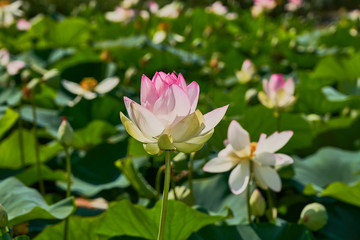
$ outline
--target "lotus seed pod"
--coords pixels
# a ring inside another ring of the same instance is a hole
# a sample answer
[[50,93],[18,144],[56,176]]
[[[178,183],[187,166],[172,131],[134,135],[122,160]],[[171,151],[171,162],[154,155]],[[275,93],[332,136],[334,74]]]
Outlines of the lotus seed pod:
[[302,210],[300,218],[299,223],[303,224],[310,229],[310,230],[315,231],[319,230],[326,225],[328,218],[327,212],[325,207],[322,204],[318,203],[312,203],[307,205],[306,205],[304,209]]
[[62,121],[58,130],[58,139],[61,144],[66,146],[70,146],[72,143],[74,139],[74,133],[72,128],[68,121],[67,121],[65,117],[64,117]]
[[261,193],[258,189],[255,189],[252,194],[250,198],[250,202],[251,214],[255,216],[260,217],[264,215],[265,213],[266,207],[266,203]]
[[5,228],[7,226],[8,220],[8,216],[6,211],[4,207],[0,204],[0,228]]

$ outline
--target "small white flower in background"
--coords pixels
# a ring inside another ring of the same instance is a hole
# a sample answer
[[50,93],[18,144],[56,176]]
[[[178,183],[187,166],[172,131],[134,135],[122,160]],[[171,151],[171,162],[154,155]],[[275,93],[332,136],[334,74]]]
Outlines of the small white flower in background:
[[16,25],[18,30],[23,31],[25,31],[31,28],[31,23],[25,19],[23,18],[22,18],[18,20]]
[[280,74],[272,74],[269,81],[266,79],[263,80],[263,88],[264,92],[259,92],[258,97],[260,102],[266,107],[272,109],[272,108],[279,109],[285,109],[291,106],[295,102],[296,98],[294,95],[295,85],[293,79],[289,78],[285,81],[284,75]]
[[248,186],[250,179],[250,170],[258,186],[264,189],[268,189],[269,188],[277,192],[281,190],[281,180],[278,174],[273,167],[278,166],[282,166],[293,163],[293,159],[287,155],[274,153],[285,145],[293,135],[293,131],[284,131],[280,133],[276,132],[267,138],[265,134],[261,134],[258,142],[250,142],[250,138],[248,132],[242,128],[240,124],[236,121],[232,121],[228,129],[228,141],[229,143],[226,148],[220,151],[217,157],[207,162],[203,168],[204,171],[216,173],[225,172],[233,169],[229,178],[229,183],[231,191],[235,194],[241,194]]
[[16,1],[12,3],[8,0],[0,0],[0,26],[5,26],[5,27],[9,26],[15,21],[15,17],[18,17],[22,15],[24,11],[20,10],[21,5],[22,7],[23,2],[21,1]]
[[115,22],[126,22],[128,21],[135,16],[135,12],[133,9],[129,9],[121,7],[116,7],[114,11],[105,13],[105,17],[108,21]]
[[302,0],[289,0],[287,4],[285,5],[285,9],[288,11],[294,11],[298,10],[301,6],[302,4]]
[[62,84],[66,90],[81,97],[83,97],[89,100],[96,98],[97,94],[103,94],[108,92],[115,88],[118,84],[120,80],[116,77],[109,78],[105,79],[98,84],[97,80],[93,78],[89,77],[90,78],[84,78],[80,83],[80,84],[73,82],[65,80],[62,80]]
[[180,2],[175,1],[171,3],[166,5],[160,9],[156,12],[157,16],[163,18],[177,18],[182,10],[183,6],[184,5]]
[[140,1],[136,0],[123,0],[121,4],[122,7],[126,8],[130,8],[135,5]]
[[9,75],[16,75],[21,69],[25,67],[25,62],[20,60],[10,61],[10,56],[9,52],[5,49],[1,49],[0,52],[0,65],[5,66]]
[[236,71],[235,73],[237,78],[240,83],[246,83],[253,79],[256,74],[256,70],[254,65],[251,61],[250,59],[246,59],[243,63],[240,71]]

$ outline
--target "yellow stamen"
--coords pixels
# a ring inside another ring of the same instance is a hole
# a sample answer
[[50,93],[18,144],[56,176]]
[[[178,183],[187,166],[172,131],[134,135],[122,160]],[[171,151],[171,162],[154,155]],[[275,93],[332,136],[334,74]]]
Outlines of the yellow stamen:
[[85,79],[84,77],[80,83],[81,88],[82,88],[88,91],[92,91],[98,84],[98,81],[91,77],[86,77]]
[[257,146],[257,142],[251,142],[250,145],[250,155],[253,156],[254,156],[254,152],[256,151]]

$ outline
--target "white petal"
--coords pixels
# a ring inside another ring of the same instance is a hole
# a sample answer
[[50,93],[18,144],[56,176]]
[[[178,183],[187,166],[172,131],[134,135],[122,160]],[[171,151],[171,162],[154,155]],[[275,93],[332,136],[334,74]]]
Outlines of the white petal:
[[200,111],[198,110],[187,116],[180,121],[174,126],[170,129],[170,134],[173,139],[174,142],[183,142],[188,140],[194,137],[199,135],[199,134],[203,129],[205,127],[204,118]]
[[130,119],[135,123],[136,123],[136,121],[134,116],[133,111],[130,105],[132,101],[133,103],[134,101],[125,96],[124,97],[124,104],[128,113]]
[[236,151],[242,151],[242,150],[247,148],[248,149],[248,153],[250,154],[250,150],[249,146],[250,144],[250,140],[248,132],[242,128],[242,127],[237,121],[233,120],[230,124],[228,130],[228,138],[229,142]]
[[277,166],[281,166],[291,164],[295,161],[291,158],[291,157],[285,154],[275,154],[276,160],[276,161],[275,165]]
[[115,77],[111,77],[113,78],[109,78],[105,79],[98,84],[95,88],[94,90],[99,93],[103,94],[108,92],[115,88],[118,84],[120,82],[119,78]]
[[254,172],[256,177],[264,184],[274,191],[279,192],[281,189],[281,180],[278,174],[275,170],[270,167],[266,166],[261,166],[257,164],[254,164]]
[[64,88],[70,92],[74,94],[81,95],[83,95],[85,91],[80,85],[74,82],[69,81],[65,80],[61,80],[63,81],[61,82]]
[[256,153],[257,154],[264,152],[268,152],[273,153],[277,151],[283,147],[290,139],[292,137],[293,133],[292,131],[284,131],[280,133],[276,132],[274,133],[266,139],[260,139],[263,141],[259,141],[257,146]]
[[135,102],[131,102],[130,105],[133,112],[134,118],[138,127],[145,135],[153,137],[159,136],[164,130],[164,127],[161,121],[158,119],[156,117],[153,113],[148,110]]
[[85,96],[83,97],[89,100],[91,100],[95,98],[96,98],[97,95],[93,92],[89,91],[86,91],[86,89],[82,95]]
[[276,158],[275,154],[267,152],[263,152],[255,156],[253,160],[261,164],[261,165],[270,166],[274,166],[276,163]]
[[136,125],[135,123],[130,120],[121,112],[120,113],[120,118],[122,123],[128,134],[137,140],[144,143],[151,143],[155,142],[155,139],[153,139],[150,137],[144,135],[141,131]]
[[248,187],[250,170],[248,161],[245,161],[240,164],[237,165],[232,171],[229,178],[229,183],[231,191],[235,194],[240,194]]
[[226,112],[229,105],[227,105],[222,107],[212,110],[214,111],[209,112],[204,115],[205,123],[205,127],[202,133],[205,133],[210,130],[214,128],[222,119]]
[[203,168],[203,171],[208,172],[217,173],[229,171],[231,169],[236,165],[232,159],[225,157],[221,157],[219,156],[215,158],[206,163]]
[[294,80],[292,78],[288,78],[283,87],[286,92],[291,95],[295,94],[294,93],[294,88],[295,88],[294,84]]

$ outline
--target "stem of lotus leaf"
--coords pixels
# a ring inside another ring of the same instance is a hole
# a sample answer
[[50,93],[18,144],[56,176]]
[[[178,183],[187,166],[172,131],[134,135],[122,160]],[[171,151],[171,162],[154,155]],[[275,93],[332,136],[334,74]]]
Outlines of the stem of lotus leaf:
[[38,178],[40,190],[41,195],[44,197],[45,195],[45,188],[42,175],[41,166],[39,149],[39,145],[37,137],[37,123],[36,106],[34,96],[32,96],[31,99],[32,108],[33,124],[33,131],[35,146],[36,167],[37,169]]
[[250,198],[251,179],[252,175],[251,167],[250,166],[249,175],[249,180],[248,185],[246,190],[246,194],[247,208],[248,212],[247,210],[248,216],[248,223],[250,224],[252,223],[251,216]]
[[163,194],[161,212],[160,223],[158,235],[157,240],[163,240],[164,238],[165,227],[166,219],[167,207],[168,199],[168,195],[170,183],[171,167],[171,152],[170,150],[166,150],[165,153],[165,178]]
[[[64,148],[66,156],[66,165],[67,179],[67,183],[66,198],[70,197],[71,195],[71,162],[70,157],[69,150],[67,146],[64,146]],[[68,238],[69,218],[66,218],[65,220],[64,233],[64,238],[62,239],[67,240]]]
[[21,117],[21,109],[20,107],[19,112],[20,117],[19,115],[18,125],[19,129],[18,128],[19,134],[19,141],[20,155],[20,159],[22,168],[25,168],[25,160],[24,147],[23,130],[23,121]]
[[194,159],[196,152],[192,152],[190,155],[190,159],[189,168],[188,177],[189,185],[190,195],[191,203],[194,204],[195,200],[194,196],[193,187],[192,177],[193,171],[193,165]]
[[160,199],[161,183],[161,177],[164,170],[165,170],[164,166],[160,166],[158,170],[156,175],[156,179],[155,186],[157,194],[157,199]]

